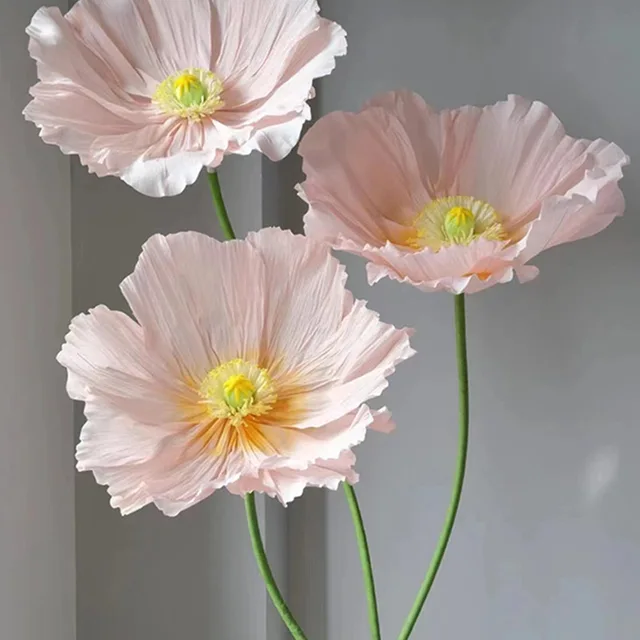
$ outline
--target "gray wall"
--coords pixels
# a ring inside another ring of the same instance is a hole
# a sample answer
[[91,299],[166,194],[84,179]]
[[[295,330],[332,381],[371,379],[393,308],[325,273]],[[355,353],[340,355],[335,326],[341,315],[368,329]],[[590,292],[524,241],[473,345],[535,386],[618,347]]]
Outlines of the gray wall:
[[0,411],[0,636],[7,640],[72,640],[75,636],[74,491],[72,406],[64,391],[64,373],[54,360],[65,334],[71,312],[70,182],[68,160],[53,148],[44,148],[33,125],[24,122],[21,113],[25,105],[28,87],[35,81],[35,67],[26,53],[27,38],[23,30],[40,4],[40,0],[0,0]]
[[[636,459],[640,445],[637,412],[640,348],[637,329],[640,312],[639,204],[640,163],[634,163],[623,186],[628,199],[628,216],[596,238],[555,250],[535,260],[542,272],[538,281],[525,286],[501,286],[468,299],[472,395],[472,433],[469,474],[458,526],[416,638],[495,640],[635,640],[640,632],[637,596],[640,589],[640,516],[636,497],[640,471]],[[403,87],[414,88],[438,107],[491,103],[514,91],[549,103],[574,135],[614,139],[633,157],[640,157],[637,26],[640,22],[640,4],[635,0],[386,0],[324,0],[324,14],[343,23],[350,35],[350,54],[320,89],[321,112],[357,108],[374,92]],[[394,637],[409,608],[436,541],[448,501],[456,447],[456,391],[451,296],[422,293],[388,281],[369,289],[361,262],[351,259],[351,286],[390,322],[417,326],[417,356],[398,371],[385,400],[393,410],[400,429],[391,438],[371,438],[360,454],[360,497],[372,540],[386,638]],[[367,638],[359,570],[347,510],[340,495],[329,495],[325,525],[328,537],[328,638]]]

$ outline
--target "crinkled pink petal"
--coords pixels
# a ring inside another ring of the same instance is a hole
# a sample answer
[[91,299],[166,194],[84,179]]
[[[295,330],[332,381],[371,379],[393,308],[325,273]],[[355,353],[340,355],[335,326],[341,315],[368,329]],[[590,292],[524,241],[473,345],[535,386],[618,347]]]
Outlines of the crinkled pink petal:
[[408,136],[397,120],[382,108],[370,108],[359,114],[333,113],[323,118],[310,129],[301,142],[299,152],[303,159],[303,169],[308,179],[302,186],[303,197],[312,205],[312,211],[317,211],[317,224],[314,228],[325,238],[341,234],[356,241],[380,246],[387,241],[389,223],[412,220],[430,198]]
[[372,248],[364,251],[363,255],[370,260],[367,269],[370,284],[374,284],[383,277],[387,276],[399,281],[409,283],[425,291],[448,291],[456,294],[477,292],[495,284],[497,280],[501,282],[507,282],[512,280],[514,262],[522,249],[518,246],[507,246],[503,243],[480,238],[468,245],[451,245],[436,252],[426,249],[419,252],[405,252],[390,244],[380,248]]
[[[113,507],[120,509],[124,516],[152,502],[165,514],[172,517],[212,495],[217,490],[238,480],[246,470],[243,460],[238,456],[227,458],[198,455],[192,452],[188,442],[184,438],[174,437],[165,439],[156,455],[148,460],[135,464],[125,464],[106,466],[95,466],[91,468],[99,484],[107,485]],[[89,468],[86,463],[82,468]]]
[[221,151],[215,152],[213,156],[208,152],[200,152],[184,153],[167,157],[144,160],[136,160],[121,173],[122,180],[146,195],[153,197],[161,197],[178,195],[188,186],[194,183],[200,175],[203,166],[217,167],[222,161],[224,155]]
[[126,135],[118,135],[112,139],[104,137],[92,144],[92,157],[110,172],[117,172],[124,181],[143,193],[153,197],[161,197],[177,195],[196,181],[204,166],[214,170],[222,162],[225,149],[232,143],[233,133],[221,125],[206,125],[202,123],[173,120],[159,125],[149,126]]
[[244,469],[240,458],[224,459],[198,455],[182,434],[170,433],[158,427],[130,421],[122,415],[93,409],[92,405],[88,405],[87,422],[82,429],[80,442],[76,452],[78,471],[93,471],[97,481],[101,484],[108,485],[112,506],[119,509],[124,515],[135,511],[153,502],[167,515],[173,516],[208,497],[216,490],[237,479]]
[[409,92],[383,94],[366,105],[371,109],[383,107],[398,119],[411,140],[422,174],[426,176],[429,190],[433,197],[448,195],[471,195],[492,205],[509,225],[537,212],[542,199],[556,193],[563,193],[578,182],[592,163],[588,152],[589,142],[568,137],[559,120],[546,105],[511,95],[506,101],[482,108],[466,107],[454,110],[434,111],[418,96]]
[[270,497],[279,499],[281,503],[285,506],[302,495],[306,487],[318,487],[336,490],[343,481],[352,484],[357,483],[359,478],[353,467],[355,463],[355,455],[350,451],[345,451],[336,460],[318,460],[304,470],[280,468],[275,470],[264,470],[254,477],[248,476],[228,487],[229,491],[234,494],[243,496],[253,492],[264,493]]
[[[273,375],[283,377],[292,374],[310,389],[305,395],[306,418],[300,423],[300,427],[318,426],[331,422],[351,412],[368,400],[381,394],[387,385],[386,378],[399,363],[414,354],[409,344],[410,331],[397,329],[381,322],[378,315],[361,303],[354,304],[344,287],[346,276],[344,268],[327,250],[326,246],[278,229],[265,229],[257,234],[249,234],[248,241],[260,251],[266,266],[268,287],[265,343],[267,353],[278,355]],[[302,292],[296,297],[292,295],[295,290]]]
[[[397,144],[397,149],[404,149],[407,157],[415,166],[409,166],[414,174],[413,179],[422,181],[424,189],[431,199],[438,197],[442,190],[441,179],[443,149],[447,141],[448,128],[447,123],[448,115],[446,111],[438,112],[428,105],[421,96],[406,90],[378,95],[365,105],[365,112],[369,110],[376,113],[384,112],[387,119],[392,120],[400,134],[394,132],[392,139],[400,135],[403,142]],[[424,198],[417,203],[417,209],[424,205]],[[400,162],[408,161],[400,158]],[[419,196],[423,193],[419,191]]]
[[133,420],[127,416],[112,409],[102,409],[92,403],[86,410],[87,421],[82,430],[76,453],[78,464],[78,470],[83,471],[98,467],[109,468],[140,464],[148,461],[158,454],[165,439],[173,434],[157,425],[144,424]]
[[306,371],[307,379],[313,382],[305,397],[305,415],[298,424],[298,428],[315,428],[333,421],[354,410],[363,403],[382,394],[388,385],[387,377],[393,373],[397,364],[411,357],[416,352],[410,347],[409,339],[412,332],[406,329],[400,330],[381,322],[377,313],[367,309],[364,302],[358,301],[345,317],[334,337],[318,354],[310,353]]
[[259,252],[266,271],[265,280],[267,285],[263,345],[263,350],[277,360],[272,364],[288,372],[293,370],[297,371],[309,361],[309,355],[321,352],[327,343],[334,339],[343,319],[346,307],[352,300],[345,289],[346,271],[343,265],[327,251],[327,246],[276,228],[268,228],[248,235],[247,242]]
[[234,482],[250,470],[241,455],[237,454],[227,458],[216,458],[209,455],[195,455],[191,458],[184,455],[182,447],[176,446],[166,452],[166,456],[155,459],[153,467],[145,470],[145,482],[153,498],[154,503],[164,514],[172,517],[207,498],[216,491]]
[[[313,79],[329,74],[335,68],[335,57],[346,54],[346,35],[343,29],[334,23],[319,17],[318,0],[216,0],[215,5],[218,21],[217,39],[220,44],[218,51],[214,53],[216,70],[224,80],[228,99],[229,118],[239,120],[255,120],[306,110],[306,103],[311,96]],[[260,35],[255,38],[248,38],[247,34]]]
[[374,422],[374,417],[367,405],[361,405],[357,410],[341,417],[334,421],[315,429],[309,429],[282,427],[275,425],[263,425],[262,430],[264,436],[278,452],[278,456],[269,461],[264,461],[263,468],[278,468],[283,467],[305,469],[317,459],[330,459],[337,458],[341,452],[361,444],[364,440],[368,430]]
[[93,467],[92,471],[95,479],[98,484],[106,487],[111,498],[110,503],[113,508],[119,510],[122,515],[129,515],[153,503],[153,499],[140,476],[131,472],[129,467],[120,466],[111,468]]
[[279,161],[289,154],[298,141],[304,124],[311,117],[304,112],[298,115],[292,113],[284,117],[264,119],[256,129],[254,134],[248,137],[247,142],[238,146],[236,153],[240,155],[248,155],[254,151],[259,151],[273,161]]
[[264,264],[259,254],[248,242],[236,241],[223,243],[199,233],[186,232],[169,236],[154,235],[145,245],[133,274],[122,283],[122,291],[144,332],[146,342],[173,363],[176,370],[197,380],[226,360],[255,357],[260,347],[265,316],[263,302],[266,288]]
[[180,423],[183,417],[176,405],[176,399],[193,400],[192,392],[172,373],[168,363],[157,352],[149,350],[141,328],[126,315],[100,306],[85,315],[77,316],[72,323],[64,345],[57,359],[68,371],[67,391],[72,398],[103,407],[108,407],[129,418],[150,425],[168,425]]
[[109,84],[109,65],[95,54],[82,42],[77,37],[69,22],[62,14],[58,8],[43,8],[37,11],[26,31],[30,38],[29,45],[29,54],[36,60],[39,79],[44,83],[72,83],[82,87],[87,94],[96,96],[103,100],[117,101],[120,96],[115,87]]
[[385,407],[381,409],[373,412],[373,421],[369,428],[380,433],[388,434],[393,432],[395,430],[396,426],[392,419],[390,411]]
[[596,168],[586,173],[583,179],[564,196],[554,196],[544,200],[537,220],[533,222],[520,261],[526,262],[544,250],[558,245],[592,236],[608,227],[616,218],[624,213],[625,205],[624,197],[617,183],[622,177],[622,167],[628,163],[628,159],[618,146],[599,140],[590,145],[590,154],[597,162]]
[[[373,99],[357,114],[333,113],[317,122],[299,145],[307,180],[298,188],[301,196],[309,205],[304,228],[309,236],[367,258],[370,282],[387,276],[427,291],[442,290],[472,293],[512,279],[515,273],[522,282],[537,276],[537,269],[525,263],[543,249],[598,233],[624,211],[624,200],[618,186],[627,157],[616,145],[599,140],[594,142],[570,138],[548,106],[516,96],[486,108],[469,107],[435,112],[415,93],[388,93]],[[426,249],[417,251],[405,245],[416,215],[433,199],[456,195],[469,196],[488,203],[495,209],[510,239],[502,243],[479,238],[466,246],[446,246],[437,251]]]
[[[335,66],[335,57],[346,52],[345,32],[337,25],[319,17],[316,0],[80,0],[64,17],[58,8],[38,10],[28,28],[30,53],[37,61],[40,82],[33,88],[33,98],[24,115],[39,127],[43,141],[59,146],[65,154],[78,154],[82,163],[99,176],[116,175],[142,193],[156,197],[177,195],[196,180],[202,168],[215,169],[226,154],[247,154],[256,149],[276,161],[286,156],[298,141],[303,123],[310,118],[309,100],[314,79],[329,74]],[[213,71],[223,83],[223,108],[196,122],[165,113],[151,100],[159,84],[172,75],[193,67]]]
[[[211,0],[181,0],[177,2],[170,0],[81,0],[67,13],[67,18],[82,41],[100,58],[111,63],[119,63],[118,69],[129,69],[153,79],[158,83],[180,70],[189,67],[209,68],[212,49],[212,16],[214,11]],[[154,92],[155,86],[147,87],[147,98]],[[117,80],[125,80],[128,76]]]
[[536,212],[542,199],[554,193],[564,192],[578,181],[588,165],[585,142],[567,137],[560,122],[547,106],[539,102],[531,102],[518,96],[510,96],[507,101],[483,108],[467,107],[449,113],[450,136],[445,153],[450,161],[444,166],[441,180],[448,193],[465,195],[470,194],[479,199],[490,203],[501,215],[507,226],[511,227]]
[[[346,53],[346,35],[341,26],[319,17],[317,0],[247,0],[244,6],[240,3],[227,0],[217,2],[220,30],[228,35],[222,42],[215,65],[225,82],[225,107],[218,115],[220,122],[233,127],[251,127],[252,135],[232,152],[245,155],[257,150],[276,162],[285,157],[298,142],[303,124],[312,117],[308,102],[313,95],[313,80],[330,74],[335,67],[335,58]],[[250,42],[246,37],[246,31],[260,33],[260,37]]]

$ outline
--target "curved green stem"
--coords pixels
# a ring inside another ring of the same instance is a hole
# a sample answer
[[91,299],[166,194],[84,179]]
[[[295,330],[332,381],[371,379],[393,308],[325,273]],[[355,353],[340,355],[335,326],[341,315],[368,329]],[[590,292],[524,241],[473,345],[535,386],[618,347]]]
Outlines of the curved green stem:
[[236,238],[224,201],[219,178],[217,172],[208,173],[208,178],[214,205],[219,222],[226,240],[232,240]]
[[267,558],[260,530],[256,508],[255,499],[254,494],[248,494],[245,499],[246,511],[253,551],[257,561],[258,567],[265,583],[268,593],[282,620],[295,640],[307,640],[306,636],[291,612],[278,588]]
[[381,640],[381,635],[373,571],[371,559],[363,520],[354,488],[346,482],[344,488],[347,500],[352,517],[355,530],[362,568],[368,605],[368,614],[372,640]]
[[452,495],[445,522],[440,538],[424,581],[411,611],[399,636],[399,640],[408,640],[414,629],[432,587],[445,554],[452,533],[459,507],[462,491],[466,468],[469,434],[469,385],[467,355],[465,303],[464,293],[455,297],[455,318],[459,395],[459,446],[456,473],[454,479]]
[[[267,558],[258,520],[254,494],[248,494],[245,499],[246,512],[253,551],[268,593],[281,618],[295,640],[307,640],[306,636],[292,614],[278,588]],[[208,175],[214,206],[222,229],[226,239],[231,240],[236,238],[224,201],[218,174],[214,172]]]

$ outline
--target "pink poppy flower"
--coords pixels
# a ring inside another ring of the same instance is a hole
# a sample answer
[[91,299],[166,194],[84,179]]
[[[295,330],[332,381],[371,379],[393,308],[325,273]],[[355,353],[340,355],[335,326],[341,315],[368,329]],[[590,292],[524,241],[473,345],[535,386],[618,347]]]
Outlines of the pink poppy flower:
[[64,17],[58,8],[38,10],[29,27],[30,53],[37,62],[40,82],[31,90],[34,98],[25,111],[26,118],[36,123],[45,142],[58,145],[65,154],[78,154],[82,163],[99,176],[116,175],[142,193],[156,197],[176,195],[196,180],[203,167],[213,171],[227,154],[247,154],[257,149],[275,161],[284,158],[298,141],[303,122],[311,117],[307,101],[313,94],[312,81],[333,71],[336,56],[346,53],[345,31],[335,23],[319,18],[317,0],[80,0]]
[[86,421],[77,450],[78,470],[92,470],[98,482],[108,486],[113,506],[128,514],[152,502],[172,517],[223,487],[234,493],[263,492],[287,504],[310,485],[336,489],[341,481],[357,482],[352,447],[362,442],[369,428],[387,432],[393,427],[387,410],[372,412],[364,402],[381,394],[396,364],[412,355],[408,331],[385,324],[345,289],[345,271],[325,245],[278,229],[266,229],[243,240],[223,243],[193,231],[165,237],[156,235],[147,242],[133,274],[122,283],[122,290],[138,322],[122,313],[99,307],[75,319],[57,360],[68,369],[68,394],[85,403]]
[[306,180],[299,190],[311,207],[305,219],[306,234],[329,243],[335,248],[358,254],[370,260],[367,266],[370,284],[386,276],[427,291],[440,290],[473,293],[513,279],[515,273],[522,282],[535,278],[539,270],[528,262],[545,249],[593,235],[603,229],[624,212],[624,198],[617,184],[629,159],[617,145],[600,140],[594,142],[570,138],[548,106],[516,96],[486,108],[468,107],[436,112],[414,93],[402,92],[378,96],[357,114],[333,113],[320,120],[305,136],[300,146]]

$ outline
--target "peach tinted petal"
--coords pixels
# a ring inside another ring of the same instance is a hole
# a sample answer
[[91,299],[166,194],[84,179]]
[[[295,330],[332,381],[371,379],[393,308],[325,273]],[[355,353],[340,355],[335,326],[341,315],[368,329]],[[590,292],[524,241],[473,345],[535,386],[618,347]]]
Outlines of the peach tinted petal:
[[137,115],[119,92],[108,83],[110,72],[104,63],[79,42],[58,9],[43,9],[36,13],[28,30],[30,37],[30,53],[38,62],[38,74],[42,81],[32,89],[33,100],[24,111],[25,117],[36,123],[45,142],[58,145],[65,154],[77,153],[83,163],[100,175],[107,175],[108,171],[97,163],[91,152],[91,148],[96,139],[102,136],[133,131],[139,126],[136,122]]
[[92,147],[100,137],[114,135],[114,131],[120,131],[127,134],[137,130],[132,124],[91,98],[78,92],[74,87],[51,89],[39,84],[32,92],[36,99],[29,104],[24,111],[24,115],[27,120],[35,122],[40,129],[40,136],[46,143],[58,145],[64,154],[78,154],[82,163],[99,176],[109,175],[109,170],[92,155]]
[[538,268],[532,265],[517,265],[514,270],[518,279],[520,283],[526,283],[531,281],[538,277],[539,273],[540,273]]
[[58,145],[65,154],[77,153],[82,163],[99,176],[118,175],[126,182],[144,194],[154,197],[177,195],[197,180],[204,166],[215,168],[222,162],[224,150],[230,141],[216,130],[196,125],[168,122],[141,127],[116,114],[113,108],[108,108],[73,90],[60,89],[51,94],[39,85],[33,92],[38,99],[30,104],[24,112],[26,118],[37,123],[41,130],[41,137],[45,142]]
[[154,461],[153,466],[145,472],[145,482],[154,498],[154,504],[166,515],[173,517],[210,496],[216,491],[234,482],[248,471],[242,457],[238,454],[223,458],[206,455],[187,457],[181,444],[177,442],[165,455]]
[[175,399],[191,393],[171,373],[164,362],[155,353],[148,350],[140,327],[124,314],[110,310],[105,307],[98,307],[86,315],[80,315],[74,319],[58,360],[68,371],[67,389],[70,396],[76,400],[97,402],[101,405],[148,424],[167,425],[181,421],[181,414],[177,409]]
[[266,229],[247,238],[260,252],[267,268],[268,295],[263,349],[275,359],[271,366],[274,376],[285,380],[292,376],[303,385],[305,418],[296,424],[298,428],[318,427],[330,423],[355,410],[366,401],[381,394],[387,385],[386,378],[398,363],[414,354],[409,344],[410,331],[397,329],[380,321],[379,316],[361,303],[354,304],[344,287],[346,277],[344,267],[331,255],[327,246],[278,229]]
[[153,197],[162,197],[178,195],[188,186],[196,182],[202,171],[202,166],[218,166],[222,161],[223,153],[216,153],[212,156],[210,152],[193,152],[148,160],[138,159],[122,171],[122,180],[144,194]]
[[385,407],[373,413],[373,421],[369,428],[380,433],[388,434],[391,433],[395,430],[396,426],[392,419],[390,411]]
[[388,385],[387,377],[393,373],[397,364],[411,357],[415,353],[409,343],[410,331],[397,329],[380,321],[378,314],[366,308],[365,303],[358,301],[345,317],[340,327],[325,348],[316,354],[310,353],[302,378],[312,381],[312,387],[304,396],[305,417],[297,424],[298,428],[315,428],[331,422],[352,411],[365,402],[380,395]]
[[[106,120],[96,119],[95,125],[113,132],[117,124],[121,130],[146,123],[149,119],[148,100],[141,101],[128,93],[120,83],[109,63],[97,55],[80,39],[68,20],[56,9],[39,9],[26,31],[30,37],[29,52],[38,64],[38,75],[41,82],[31,90],[42,106],[52,106],[47,115],[52,119],[58,117],[57,111],[61,110],[61,118],[66,114],[80,115],[81,109],[70,104],[59,110],[55,98],[85,97],[107,111]],[[58,126],[66,124],[60,119]]]
[[203,28],[212,22],[212,0],[187,0],[176,2],[157,0],[81,0],[69,11],[68,18],[81,40],[102,59],[111,61],[115,59],[124,65],[126,59],[132,68],[159,82],[182,69],[192,67],[209,68],[212,52],[211,29]]
[[391,433],[394,428],[390,413],[386,408],[372,413],[367,406],[363,405],[356,411],[318,429],[286,429],[275,427],[264,428],[264,433],[281,455],[264,464],[264,468],[273,473],[280,471],[305,471],[317,464],[318,459],[329,461],[339,459],[364,440],[368,429],[383,433]]
[[345,451],[336,460],[317,460],[305,470],[291,469],[264,470],[256,477],[248,476],[228,487],[230,492],[239,495],[245,495],[252,492],[264,493],[271,497],[278,498],[284,506],[301,496],[307,486],[327,488],[335,491],[342,482],[354,484],[359,480],[358,475],[353,469],[355,462],[355,455],[350,451]]
[[58,8],[42,8],[36,12],[27,30],[29,37],[29,52],[38,64],[38,76],[44,82],[52,82],[67,80],[84,87],[85,91],[105,99],[117,99],[116,94],[108,82],[109,72],[108,66],[78,40],[70,25]]
[[[217,0],[216,5],[219,29],[218,39],[221,44],[215,67],[224,80],[227,88],[228,109],[233,112],[235,118],[249,117],[254,121],[267,116],[283,115],[294,110],[301,114],[312,91],[312,83],[315,78],[329,74],[335,66],[335,57],[346,53],[345,31],[335,24],[318,16],[318,4],[316,0]],[[255,38],[248,38],[247,33],[260,34]]]
[[170,236],[154,236],[144,245],[142,254],[133,274],[122,283],[122,291],[144,331],[147,343],[172,362],[175,370],[198,381],[221,362],[237,358],[252,359],[259,350],[264,319],[263,306],[255,303],[265,295],[265,269],[257,251],[248,243],[239,241],[223,243],[199,233],[188,232]]
[[532,225],[526,240],[526,246],[520,261],[525,262],[544,250],[558,245],[592,236],[608,227],[616,218],[624,213],[625,201],[617,182],[622,178],[622,167],[628,164],[629,159],[617,145],[598,140],[589,145],[588,154],[593,160],[593,168],[585,173],[582,179],[569,192],[566,196],[554,196],[544,201],[538,218]]
[[110,468],[143,463],[157,455],[168,433],[157,427],[134,422],[123,415],[112,411],[98,410],[92,407],[87,413],[88,419],[82,430],[76,453],[79,471],[91,470],[96,467]]
[[215,127],[201,123],[173,120],[157,125],[153,125],[124,134],[111,137],[104,136],[99,140],[103,146],[100,151],[92,147],[93,156],[112,173],[118,173],[124,181],[146,195],[154,197],[175,196],[197,180],[204,166],[214,168],[222,162],[225,150],[231,142],[230,133],[219,126]]
[[86,411],[88,420],[83,428],[76,455],[80,471],[92,470],[98,483],[108,485],[112,506],[121,510],[124,514],[131,513],[153,502],[168,515],[178,515],[181,511],[206,498],[216,490],[239,477],[243,469],[242,462],[238,457],[217,457],[209,455],[199,455],[198,449],[194,449],[186,435],[156,425],[152,426],[131,420],[110,410],[97,409],[90,398]]
[[[236,153],[247,154],[257,149],[276,162],[288,154],[298,141],[303,124],[312,116],[307,102],[313,95],[313,80],[330,74],[335,66],[335,57],[346,54],[346,39],[344,30],[338,25],[318,16],[318,6],[316,0],[254,0],[255,6],[251,14],[255,23],[256,32],[261,33],[259,52],[248,52],[246,39],[242,33],[235,39],[230,37],[225,41],[217,64],[223,77],[229,78],[226,98],[228,105],[220,114],[220,120],[225,123],[245,126],[251,124],[254,133],[245,144],[241,145]],[[226,24],[231,34],[236,30],[238,3],[225,2],[219,4],[222,26]],[[229,69],[242,70],[229,75]]]
[[361,405],[358,410],[343,416],[333,422],[324,425],[320,428],[310,429],[290,428],[266,425],[262,427],[264,435],[278,452],[278,457],[264,465],[270,468],[289,467],[296,466],[301,469],[306,468],[312,462],[320,458],[327,459],[337,458],[340,453],[357,445],[364,441],[368,430],[374,422],[373,416],[367,405]]
[[421,178],[421,173],[407,135],[398,120],[381,108],[369,108],[359,114],[334,113],[323,118],[311,128],[302,140],[299,150],[307,180],[301,187],[302,194],[317,214],[314,218],[305,220],[307,225],[313,225],[313,235],[325,238],[343,235],[361,242],[380,246],[388,240],[387,221],[396,222],[413,219],[430,199]]
[[335,335],[343,319],[345,305],[350,299],[345,290],[346,274],[344,266],[332,256],[327,246],[276,228],[269,228],[248,235],[247,242],[257,249],[265,266],[267,287],[263,347],[264,352],[269,354],[273,363],[280,361],[287,370],[296,370],[308,360],[309,354],[320,352]]
[[[467,245],[452,245],[435,252],[428,249],[418,252],[408,252],[389,244],[379,249],[367,247],[359,252],[370,261],[366,267],[370,284],[374,284],[384,277],[407,283],[426,291],[448,291],[456,294],[477,292],[499,282],[506,282],[512,280],[514,263],[521,250],[521,244],[509,247],[503,243],[480,238]],[[354,245],[345,241],[340,247],[355,249]]]
[[132,512],[152,502],[165,514],[172,517],[212,495],[217,490],[229,483],[235,482],[241,475],[244,468],[239,457],[226,458],[207,456],[190,455],[188,441],[175,437],[165,440],[156,455],[148,460],[140,463],[108,467],[96,466],[93,471],[97,481],[108,486],[114,508],[119,508],[124,514]]
[[[103,444],[107,441],[105,436],[92,442],[93,447],[82,450],[83,455],[82,464],[79,457],[80,470],[91,469],[99,483],[107,485],[112,499],[112,506],[128,514],[152,501],[165,515],[172,517],[212,495],[217,490],[235,481],[248,471],[245,461],[238,451],[228,456],[203,455],[201,450],[193,445],[187,433],[165,437],[150,457],[125,463],[125,457],[120,463],[106,464],[104,458],[97,457],[95,444]],[[101,426],[106,430],[113,431],[113,422],[106,422]],[[136,424],[129,426],[138,434],[141,426]]]
[[123,516],[131,514],[152,503],[153,499],[139,474],[132,471],[135,467],[120,467],[111,468],[93,467],[92,471],[96,481],[99,485],[106,486],[108,492],[111,497],[110,503],[113,508],[119,510]]
[[310,118],[305,111],[301,114],[289,114],[283,117],[275,118],[266,118],[257,124],[253,135],[249,136],[247,142],[239,146],[236,152],[240,155],[247,155],[257,150],[264,154],[272,161],[279,161],[289,154],[298,141],[304,124]]
[[[448,137],[448,117],[447,112],[437,112],[427,105],[422,97],[412,92],[402,91],[385,93],[373,98],[370,102],[365,105],[365,110],[378,108],[383,109],[388,116],[397,120],[405,134],[406,138],[416,162],[417,170],[426,190],[431,198],[437,197],[443,190],[441,179],[443,153]],[[421,201],[420,206],[425,204]]]
[[450,193],[473,196],[489,203],[513,226],[536,215],[543,199],[553,195],[564,194],[578,183],[593,165],[593,158],[589,153],[589,141],[570,138],[559,120],[547,106],[539,102],[531,102],[518,96],[510,96],[508,100],[483,109],[465,108],[451,113],[453,133],[450,140],[451,150],[446,153],[456,159],[448,169],[449,176],[444,178]]

